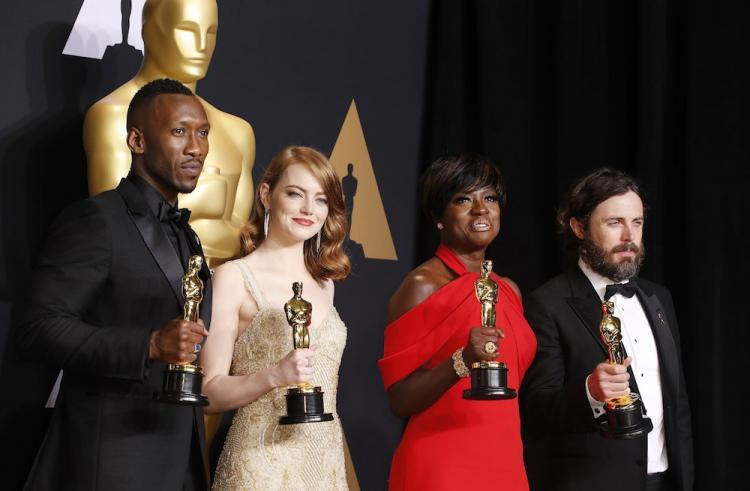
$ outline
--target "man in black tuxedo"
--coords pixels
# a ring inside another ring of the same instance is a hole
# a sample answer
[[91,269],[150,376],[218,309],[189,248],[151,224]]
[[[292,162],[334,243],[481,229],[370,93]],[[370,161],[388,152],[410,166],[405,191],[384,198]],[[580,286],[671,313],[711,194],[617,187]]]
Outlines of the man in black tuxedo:
[[[644,210],[640,189],[633,179],[619,171],[600,169],[581,179],[570,191],[558,214],[558,226],[569,247],[579,257],[577,266],[549,281],[526,298],[525,314],[537,337],[538,346],[535,360],[525,376],[519,397],[524,431],[525,460],[532,490],[691,490],[693,485],[692,439],[690,413],[681,362],[678,326],[670,293],[664,287],[637,277],[644,255],[642,239]],[[596,422],[604,416],[603,402],[611,398],[623,396],[631,391],[639,393],[654,428],[647,436],[629,440],[611,440],[599,435]],[[628,356],[621,365],[610,365],[599,330],[604,299],[612,300],[622,325],[623,345]]]
[[132,99],[127,116],[127,142],[132,154],[131,172],[115,189],[75,204],[63,211],[50,230],[35,275],[30,299],[15,340],[22,355],[65,371],[49,429],[26,482],[27,490],[73,489],[78,490],[206,490],[209,484],[202,413],[199,407],[164,404],[153,400],[153,394],[160,391],[165,364],[195,361],[209,321],[211,300],[208,268],[200,272],[205,285],[202,319],[196,323],[182,320],[181,282],[190,255],[203,254],[198,239],[187,223],[189,211],[176,209],[178,193],[189,193],[195,188],[208,150],[209,123],[200,101],[181,83],[163,78],[145,85]]

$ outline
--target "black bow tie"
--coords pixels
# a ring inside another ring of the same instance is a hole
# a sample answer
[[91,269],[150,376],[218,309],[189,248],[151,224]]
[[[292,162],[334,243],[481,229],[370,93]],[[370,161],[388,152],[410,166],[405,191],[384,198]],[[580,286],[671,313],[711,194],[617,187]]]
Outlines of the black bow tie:
[[618,294],[629,298],[633,296],[636,292],[637,287],[632,280],[630,282],[622,284],[619,283],[615,284],[611,284],[607,285],[604,297],[605,301],[612,297],[613,295]]
[[159,220],[162,222],[171,222],[178,226],[182,226],[188,223],[191,214],[190,210],[185,208],[179,209],[170,206],[165,202],[163,202],[159,212]]

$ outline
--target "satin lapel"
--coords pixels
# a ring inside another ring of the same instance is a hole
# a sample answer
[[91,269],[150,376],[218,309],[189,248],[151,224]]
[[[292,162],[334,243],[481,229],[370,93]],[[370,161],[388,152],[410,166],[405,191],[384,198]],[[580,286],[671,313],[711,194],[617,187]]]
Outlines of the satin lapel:
[[[573,270],[568,273],[573,296],[567,299],[568,303],[575,312],[591,335],[595,338],[597,344],[602,350],[604,360],[609,356],[607,348],[602,339],[599,329],[600,323],[602,319],[601,301],[590,282],[577,265]],[[630,387],[632,392],[638,392],[637,382],[631,367],[627,367],[630,375]]]
[[139,232],[143,240],[165,277],[168,281],[178,303],[182,306],[181,280],[184,274],[184,270],[174,249],[156,217],[151,213],[137,188],[124,178],[117,188],[128,208],[129,215]]
[[209,266],[202,249],[202,245],[198,236],[191,227],[188,227],[188,233],[189,235],[187,239],[190,245],[191,250],[191,254],[197,254],[204,258],[200,276],[204,283],[203,300],[200,307],[200,318],[203,319],[207,330],[210,325],[212,302],[212,285],[211,287],[212,272]]
[[602,318],[601,305],[601,301],[588,280],[577,266],[566,274],[570,282],[572,296],[566,299],[570,306],[579,318],[584,327],[593,337],[595,342],[602,352],[605,357],[609,354],[599,331],[599,326]]
[[656,295],[645,291],[639,286],[636,292],[648,319],[658,348],[660,367],[662,374],[662,380],[667,382],[673,397],[676,401],[678,385],[678,356],[676,346],[672,332],[667,320],[666,311]]

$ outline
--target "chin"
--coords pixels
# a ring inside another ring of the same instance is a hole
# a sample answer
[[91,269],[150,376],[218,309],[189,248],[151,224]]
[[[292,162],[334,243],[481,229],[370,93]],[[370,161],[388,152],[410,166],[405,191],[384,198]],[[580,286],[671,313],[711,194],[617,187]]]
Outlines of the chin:
[[184,83],[191,83],[204,78],[207,72],[207,66],[202,66],[198,67],[194,66],[187,66],[183,68],[182,73],[179,80]]
[[193,192],[197,186],[197,179],[195,182],[188,184],[181,184],[177,186],[177,191],[182,194],[188,194]]

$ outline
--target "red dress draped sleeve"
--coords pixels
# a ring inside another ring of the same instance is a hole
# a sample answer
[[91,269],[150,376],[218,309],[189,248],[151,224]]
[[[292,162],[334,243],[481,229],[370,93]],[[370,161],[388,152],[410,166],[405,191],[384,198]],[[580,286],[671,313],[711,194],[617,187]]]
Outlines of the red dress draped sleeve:
[[[401,441],[393,457],[389,485],[391,491],[478,489],[527,490],[528,486],[523,461],[518,400],[476,401],[462,399],[463,390],[470,387],[469,378],[461,378],[429,408],[410,417]],[[481,325],[481,309],[474,292],[474,282],[479,275],[468,271],[452,251],[441,244],[435,255],[460,276],[392,323],[385,330],[384,355],[379,364],[386,389],[422,366],[432,368],[450,358],[455,350],[465,345],[469,329]],[[508,369],[508,386],[517,389],[536,352],[536,339],[524,317],[521,301],[510,286],[493,273],[492,277],[499,286],[496,310],[496,325],[505,331],[499,347],[499,360],[505,362]]]

